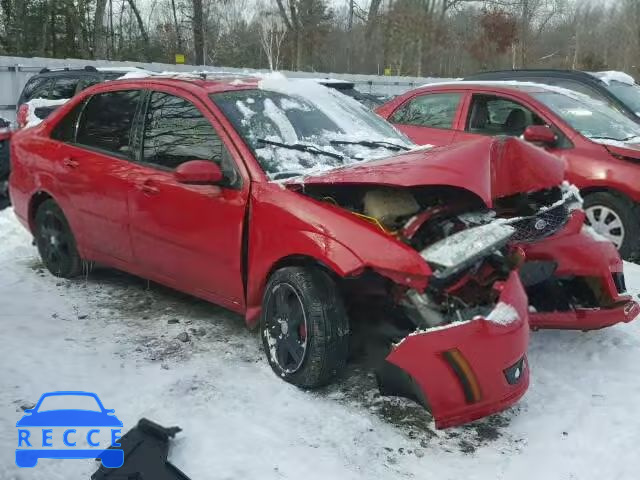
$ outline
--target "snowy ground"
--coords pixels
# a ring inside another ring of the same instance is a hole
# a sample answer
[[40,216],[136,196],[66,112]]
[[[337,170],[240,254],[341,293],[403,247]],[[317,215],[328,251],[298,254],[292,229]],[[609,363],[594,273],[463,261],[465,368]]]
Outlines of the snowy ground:
[[[518,406],[502,414],[461,428],[435,432],[430,416],[409,402],[379,398],[368,374],[352,367],[343,383],[316,393],[304,393],[274,377],[260,351],[258,336],[245,330],[239,317],[211,305],[130,276],[99,269],[83,279],[67,281],[54,278],[42,269],[27,233],[16,223],[10,210],[0,211],[0,350],[3,362],[0,371],[0,479],[86,479],[97,466],[90,460],[41,460],[35,469],[19,469],[13,464],[17,437],[15,425],[25,407],[32,405],[43,392],[64,389],[96,391],[107,408],[114,408],[127,430],[143,415],[167,426],[178,425],[184,429],[172,446],[169,458],[194,480],[213,479],[413,479],[597,479],[618,480],[639,478],[640,456],[634,452],[640,443],[640,417],[635,415],[640,397],[640,321],[592,333],[547,331],[533,334],[530,351],[532,386]],[[627,282],[636,294],[640,291],[640,267],[627,264]],[[184,343],[174,337],[186,331],[190,340]]]

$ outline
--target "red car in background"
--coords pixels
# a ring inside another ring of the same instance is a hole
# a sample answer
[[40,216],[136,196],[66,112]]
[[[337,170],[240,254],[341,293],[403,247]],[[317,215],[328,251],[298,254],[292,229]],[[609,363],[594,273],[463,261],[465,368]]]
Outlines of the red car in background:
[[635,260],[640,252],[640,139],[640,125],[607,104],[583,94],[547,85],[510,81],[467,81],[425,86],[406,93],[378,108],[377,112],[420,145],[446,145],[488,136],[503,135],[521,137],[542,147],[566,161],[566,179],[579,187],[584,200],[587,222],[596,232],[612,241],[625,259]]

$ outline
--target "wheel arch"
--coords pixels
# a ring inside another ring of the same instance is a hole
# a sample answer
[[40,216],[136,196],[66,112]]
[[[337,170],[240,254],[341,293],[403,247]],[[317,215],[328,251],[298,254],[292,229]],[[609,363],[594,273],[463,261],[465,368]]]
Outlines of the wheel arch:
[[48,192],[44,190],[39,190],[32,195],[29,200],[28,213],[28,220],[29,228],[32,234],[35,234],[35,219],[36,213],[41,205],[47,200],[51,199],[55,201],[54,197]]
[[339,264],[330,264],[309,253],[301,254],[297,253],[283,256],[272,262],[263,274],[249,282],[248,287],[248,299],[245,317],[246,324],[251,329],[255,329],[258,324],[261,311],[262,299],[266,285],[273,274],[281,268],[299,266],[312,268],[316,268],[322,271],[335,281],[338,281],[346,276],[347,272],[342,270]]

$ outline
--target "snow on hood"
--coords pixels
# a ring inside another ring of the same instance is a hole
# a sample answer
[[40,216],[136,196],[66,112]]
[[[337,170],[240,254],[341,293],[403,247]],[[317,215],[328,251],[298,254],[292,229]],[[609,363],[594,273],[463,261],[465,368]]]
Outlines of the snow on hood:
[[483,137],[476,140],[425,150],[412,151],[373,161],[333,169],[324,173],[289,179],[283,183],[290,187],[319,184],[353,184],[410,187],[416,186],[441,185],[456,187],[472,192],[491,208],[493,199],[555,187],[563,183],[565,165],[563,160],[531,144],[512,137]]
[[46,107],[57,107],[64,104],[70,100],[68,99],[64,99],[54,100],[39,98],[35,98],[25,103],[24,105],[27,105],[27,122],[25,128],[33,127],[41,123],[43,120],[36,116],[35,111],[37,108]]
[[591,75],[598,78],[608,85],[609,85],[611,81],[615,81],[626,84],[630,85],[634,85],[635,81],[633,77],[623,72],[619,71],[601,71],[599,72],[586,72]]

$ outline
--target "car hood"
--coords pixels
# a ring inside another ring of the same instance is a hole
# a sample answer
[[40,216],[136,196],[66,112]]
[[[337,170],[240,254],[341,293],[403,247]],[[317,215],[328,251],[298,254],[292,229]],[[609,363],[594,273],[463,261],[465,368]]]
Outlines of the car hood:
[[403,187],[447,185],[465,189],[475,194],[491,207],[494,199],[558,186],[563,181],[565,165],[564,161],[533,145],[512,137],[484,137],[478,139],[449,146],[422,150],[415,150],[378,160],[338,168],[322,173],[292,179],[284,182],[289,187],[305,185],[335,184],[376,185]]

